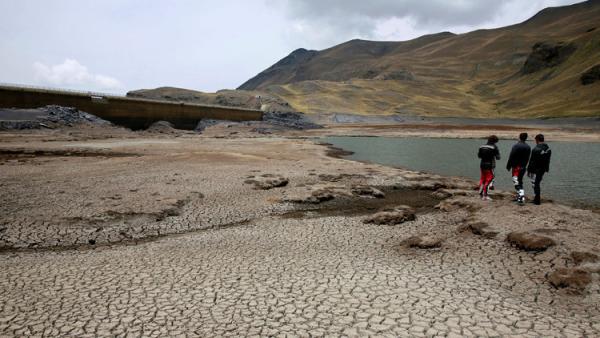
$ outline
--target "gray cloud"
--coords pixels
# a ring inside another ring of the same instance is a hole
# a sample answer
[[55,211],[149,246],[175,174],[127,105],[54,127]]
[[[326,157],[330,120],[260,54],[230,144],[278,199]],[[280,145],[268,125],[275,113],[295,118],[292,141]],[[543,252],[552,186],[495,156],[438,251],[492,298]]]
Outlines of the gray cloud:
[[485,22],[492,18],[497,11],[508,1],[488,0],[457,1],[437,0],[424,1],[420,0],[372,0],[368,1],[328,0],[293,0],[286,3],[291,16],[301,19],[313,18],[341,22],[348,19],[378,20],[396,17],[397,18],[410,17],[415,19],[418,24],[457,25],[473,25]]
[[7,1],[0,2],[0,82],[58,86],[86,90],[120,91],[168,85],[207,91],[236,87],[297,48],[322,49],[355,38],[379,40],[406,40],[425,34],[448,30],[458,33],[480,28],[489,28],[512,24],[526,19],[545,7],[578,2],[574,0],[458,0],[454,1],[426,0],[227,0],[214,1],[180,0],[171,1],[149,0],[29,0]]
[[489,28],[512,24],[526,19],[545,7],[576,3],[578,0],[461,0],[457,1],[435,0],[271,0],[271,3],[281,6],[292,23],[291,35],[294,35],[294,27],[300,27],[296,33],[309,35],[300,37],[300,40],[314,43],[318,49],[328,44],[338,43],[354,37],[369,39],[394,39],[398,40],[414,38],[419,35],[449,30],[458,33],[481,28]]

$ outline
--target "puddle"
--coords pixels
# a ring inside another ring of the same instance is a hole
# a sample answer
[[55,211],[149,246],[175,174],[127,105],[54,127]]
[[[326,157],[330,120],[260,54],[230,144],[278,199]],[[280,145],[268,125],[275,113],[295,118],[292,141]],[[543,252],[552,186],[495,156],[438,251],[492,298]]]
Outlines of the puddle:
[[117,147],[138,146],[142,145],[163,144],[175,144],[179,143],[178,141],[164,140],[124,140],[126,141],[99,142],[71,143],[73,144],[66,145],[66,147],[93,148],[113,148]]
[[385,194],[385,198],[345,197],[339,198],[337,197],[333,200],[314,205],[310,204],[298,204],[296,210],[290,211],[280,216],[284,218],[301,218],[320,217],[343,216],[359,216],[372,214],[384,209],[391,208],[401,205],[407,205],[414,208],[419,213],[424,213],[430,211],[442,200],[433,196],[431,191],[425,190],[418,190],[406,188],[394,189],[388,188],[386,189],[381,189]]
[[67,150],[33,150],[11,149],[0,149],[0,160],[23,159],[41,157],[124,157],[139,156],[131,153],[123,153],[100,151]]

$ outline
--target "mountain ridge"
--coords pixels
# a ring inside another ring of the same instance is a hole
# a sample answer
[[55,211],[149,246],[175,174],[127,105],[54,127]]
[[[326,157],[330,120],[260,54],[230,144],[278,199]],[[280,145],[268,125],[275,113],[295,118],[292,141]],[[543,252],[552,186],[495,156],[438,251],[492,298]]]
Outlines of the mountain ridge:
[[[443,32],[426,35],[408,41],[374,41],[354,39],[320,51],[299,48],[273,65],[241,85],[238,89],[264,91],[287,101],[297,109],[310,113],[337,112],[363,114],[385,114],[404,113],[423,115],[494,117],[509,116],[517,117],[566,116],[594,116],[599,114],[598,83],[583,86],[580,79],[583,73],[600,62],[600,0],[591,0],[567,6],[546,8],[523,22],[504,27],[477,30],[461,34]],[[545,43],[550,54],[556,44],[572,44],[576,50],[560,62],[541,63],[541,68],[529,74],[521,73],[521,69],[533,53],[543,54],[547,51],[535,51],[534,46]]]

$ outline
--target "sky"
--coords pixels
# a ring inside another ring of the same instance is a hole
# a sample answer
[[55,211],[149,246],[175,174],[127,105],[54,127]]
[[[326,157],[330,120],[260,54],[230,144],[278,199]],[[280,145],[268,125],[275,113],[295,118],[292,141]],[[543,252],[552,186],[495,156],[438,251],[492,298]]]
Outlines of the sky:
[[130,90],[171,86],[213,92],[222,89],[233,89],[298,48],[324,49],[354,38],[373,40],[408,40],[422,35],[444,31],[463,33],[477,29],[500,27],[524,21],[543,8],[580,2],[569,0],[268,0],[101,0],[0,0],[0,83],[8,83],[122,94]]

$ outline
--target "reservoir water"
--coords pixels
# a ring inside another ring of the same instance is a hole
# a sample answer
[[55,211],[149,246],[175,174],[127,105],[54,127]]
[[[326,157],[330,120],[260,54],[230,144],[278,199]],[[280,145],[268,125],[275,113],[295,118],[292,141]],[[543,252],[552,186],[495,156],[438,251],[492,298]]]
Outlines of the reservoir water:
[[[478,147],[486,141],[481,139],[412,138],[370,137],[326,137],[325,141],[337,147],[354,152],[348,159],[365,161],[450,176],[459,176],[479,180],[479,160],[477,156]],[[596,208],[600,207],[600,143],[566,142],[556,142],[548,141],[549,146],[552,150],[552,158],[549,171],[542,182],[542,197],[549,198],[568,204]],[[501,140],[498,144],[502,159],[497,163],[495,185],[500,188],[509,191],[514,191],[510,174],[505,168],[511,148],[516,141]],[[533,194],[530,180],[525,176],[524,185],[528,198]],[[528,142],[533,149],[535,142]]]

